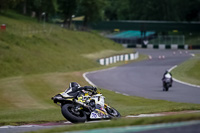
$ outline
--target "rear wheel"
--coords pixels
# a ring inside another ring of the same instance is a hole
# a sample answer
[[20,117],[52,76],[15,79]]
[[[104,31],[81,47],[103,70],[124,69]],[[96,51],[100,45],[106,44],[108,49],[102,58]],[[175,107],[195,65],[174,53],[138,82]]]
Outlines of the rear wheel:
[[81,110],[76,111],[75,106],[72,104],[66,104],[62,106],[61,111],[64,117],[68,120],[73,123],[78,123],[85,122],[87,118],[85,112]]

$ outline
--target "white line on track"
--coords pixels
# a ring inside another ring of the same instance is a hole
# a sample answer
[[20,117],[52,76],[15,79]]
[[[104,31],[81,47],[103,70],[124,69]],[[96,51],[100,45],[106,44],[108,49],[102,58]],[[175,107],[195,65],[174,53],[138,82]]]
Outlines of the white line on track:
[[[111,67],[111,68],[99,70],[90,72],[85,72],[83,75],[84,79],[91,85],[95,87],[97,87],[92,81],[88,79],[86,75],[90,73],[103,72],[104,71],[111,70],[116,68],[118,67]],[[127,96],[131,96],[125,93],[121,93],[116,91],[115,93],[117,93]]]
[[[83,75],[84,79],[91,85],[97,87],[92,81],[88,79],[86,75],[90,73],[102,72],[107,70],[111,70],[116,68],[118,67],[111,67],[113,68],[104,69],[90,72],[85,72]],[[118,92],[114,92],[116,93],[123,94],[121,95],[130,96],[127,94]]]
[[125,117],[132,118],[137,118],[146,117],[150,117],[163,116],[165,114],[142,114],[138,115],[129,115]]
[[[200,88],[200,86],[188,83],[181,81],[177,79],[173,78],[173,80],[179,83],[190,86]],[[177,67],[177,65],[176,65],[172,67],[168,70],[171,71]]]
[[8,125],[6,126],[2,126],[0,127],[1,129],[14,128],[24,128],[37,127],[43,127],[39,125],[28,125],[14,126]]
[[117,67],[111,67],[111,68],[99,70],[90,72],[85,72],[83,75],[84,79],[91,85],[97,87],[93,82],[88,79],[86,75],[90,73],[103,72],[103,71],[115,69]]
[[86,76],[86,75],[90,73],[88,72],[87,72],[83,74],[84,79],[91,85],[97,87],[96,85],[89,80]]

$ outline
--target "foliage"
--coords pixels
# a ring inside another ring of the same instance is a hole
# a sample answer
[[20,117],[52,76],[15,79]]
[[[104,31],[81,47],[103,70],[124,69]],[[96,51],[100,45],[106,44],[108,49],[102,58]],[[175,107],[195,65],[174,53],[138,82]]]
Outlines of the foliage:
[[92,21],[101,20],[104,12],[103,11],[104,7],[106,3],[105,4],[105,0],[80,0],[80,9],[82,13],[85,17],[84,18],[84,26],[87,26],[87,23]]
[[76,12],[77,6],[77,0],[58,0],[59,11],[63,14],[64,18],[64,24],[69,28],[71,24],[72,18],[72,14],[73,16]]
[[15,7],[16,5],[22,1],[23,0],[0,0],[0,12],[5,10],[9,8]]
[[64,16],[64,22],[70,25],[72,15],[79,16],[84,16],[84,25],[86,26],[88,22],[94,22],[98,20],[147,20],[182,21],[200,21],[199,13],[200,15],[200,0],[159,0],[122,0],[124,1],[118,0],[36,0],[32,1],[26,0],[0,0],[0,11],[4,11],[9,8],[22,12],[25,14],[27,13],[30,15],[33,11],[36,12],[36,17],[37,15],[38,20],[42,20],[41,15],[44,11],[47,15],[47,19],[49,15],[50,16],[56,17],[57,15]]
[[118,0],[109,0],[109,5],[106,9],[106,15],[107,19],[113,20],[112,16],[116,16],[113,18],[116,20],[155,20],[176,21],[196,21],[200,20],[199,16],[200,10],[200,1],[198,0],[192,0],[194,1],[186,0],[161,0],[163,1],[157,0],[126,0],[122,1]]

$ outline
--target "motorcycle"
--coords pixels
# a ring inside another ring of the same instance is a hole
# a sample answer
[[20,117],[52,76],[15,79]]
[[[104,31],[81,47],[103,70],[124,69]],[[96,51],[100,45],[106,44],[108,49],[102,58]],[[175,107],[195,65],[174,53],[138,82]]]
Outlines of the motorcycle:
[[163,91],[168,91],[171,86],[172,88],[172,79],[170,78],[167,78],[163,79]]
[[68,94],[68,90],[70,89],[69,87],[66,91],[56,95],[53,97],[52,98],[53,101],[60,106],[61,106],[61,111],[63,116],[69,121],[73,123],[83,123],[87,121],[103,119],[107,119],[118,118],[121,116],[119,112],[117,110],[105,103],[105,98],[97,89],[93,89],[85,90],[80,91],[78,96],[72,96]]

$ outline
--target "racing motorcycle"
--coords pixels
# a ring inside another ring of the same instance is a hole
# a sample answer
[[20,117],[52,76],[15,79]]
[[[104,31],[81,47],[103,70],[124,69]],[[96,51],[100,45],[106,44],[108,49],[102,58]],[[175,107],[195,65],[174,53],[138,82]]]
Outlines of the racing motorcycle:
[[97,88],[93,89],[82,90],[78,92],[79,94],[75,96],[69,95],[70,93],[70,89],[72,88],[68,88],[66,91],[56,95],[53,97],[52,98],[53,101],[60,106],[61,106],[61,111],[63,116],[69,121],[73,123],[79,123],[94,120],[105,119],[118,118],[120,117],[120,113],[117,110],[105,103],[105,98],[100,92]]
[[172,79],[170,78],[167,78],[163,79],[163,91],[168,91],[171,86],[172,88]]

